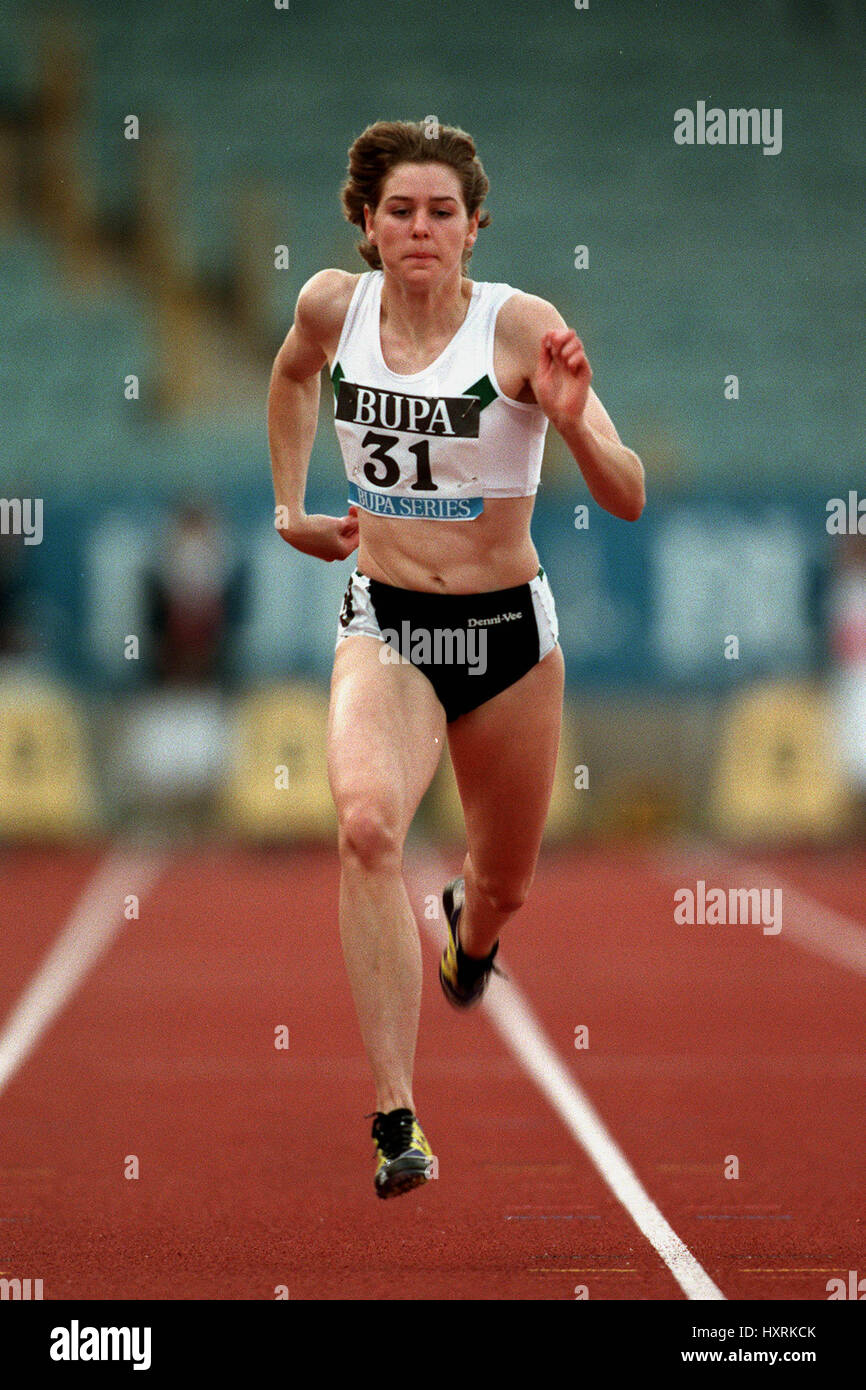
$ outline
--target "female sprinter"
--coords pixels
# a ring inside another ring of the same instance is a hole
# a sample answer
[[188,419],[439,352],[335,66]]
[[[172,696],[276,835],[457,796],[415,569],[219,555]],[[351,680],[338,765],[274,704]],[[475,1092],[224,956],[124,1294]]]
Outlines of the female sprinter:
[[[421,944],[402,875],[403,842],[447,740],[465,817],[468,846],[462,873],[442,892],[449,939],[439,970],[448,1002],[462,1009],[481,1000],[504,927],[525,901],[533,880],[552,789],[561,725],[564,667],[552,594],[529,532],[548,421],[561,433],[598,505],[625,520],[637,520],[645,502],[641,459],[624,445],[590,385],[592,374],[582,344],[551,303],[505,284],[472,281],[465,274],[478,231],[491,221],[481,207],[489,185],[471,137],[458,128],[378,120],[354,141],[341,199],[346,218],[365,232],[358,251],[372,269],[359,275],[328,268],[312,276],[299,293],[293,326],[275,359],[269,392],[268,419],[279,532],[290,545],[324,561],[342,561],[359,548],[338,622],[328,725],[328,774],[339,822],[341,940],[361,1031],[375,1084],[376,1193],[387,1199],[428,1179],[433,1156],[415,1116],[413,1072],[422,982]],[[335,422],[350,487],[346,517],[305,514],[306,475],[317,424],[321,367],[327,362],[335,395]]]

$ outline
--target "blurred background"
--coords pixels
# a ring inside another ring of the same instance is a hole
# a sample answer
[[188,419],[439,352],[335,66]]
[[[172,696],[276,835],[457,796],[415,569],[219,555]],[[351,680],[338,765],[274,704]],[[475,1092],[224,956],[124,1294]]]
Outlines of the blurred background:
[[[265,417],[269,372],[303,282],[324,265],[366,270],[338,201],[350,143],[374,119],[436,119],[471,131],[492,186],[469,274],[548,297],[585,341],[600,399],[647,468],[648,505],[639,525],[622,524],[595,507],[567,449],[551,429],[532,532],[556,598],[568,680],[562,751],[549,825],[551,842],[683,831],[748,843],[837,842],[863,837],[866,799],[866,531],[863,202],[866,146],[862,115],[866,13],[855,0],[600,4],[365,0],[251,0],[48,4],[7,0],[0,21],[0,839],[65,839],[158,828],[282,843],[334,836],[323,754],[327,693],[340,598],[354,561],[328,566],[290,550],[275,533]],[[674,111],[697,105],[782,109],[782,149],[675,144]],[[345,487],[326,376],[306,502],[309,510],[346,513]],[[415,832],[430,838],[460,835],[462,821],[447,763],[420,810]]]

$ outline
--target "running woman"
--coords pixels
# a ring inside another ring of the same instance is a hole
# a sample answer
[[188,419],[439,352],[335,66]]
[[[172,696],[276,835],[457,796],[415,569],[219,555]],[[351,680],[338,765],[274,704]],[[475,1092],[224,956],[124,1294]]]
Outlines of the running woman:
[[[639,456],[624,446],[590,383],[593,376],[581,341],[550,302],[505,284],[473,281],[465,273],[479,230],[491,222],[482,205],[490,187],[471,137],[458,127],[378,120],[353,142],[341,201],[346,218],[365,233],[358,247],[368,272],[322,269],[302,286],[292,326],[274,362],[268,401],[268,422],[279,532],[297,550],[331,563],[359,550],[338,620],[328,725],[328,775],[339,823],[341,943],[374,1084],[375,1191],[385,1199],[408,1191],[431,1177],[432,1153],[414,1112],[413,1073],[423,967],[418,932],[402,875],[403,843],[447,739],[465,818],[467,847],[462,873],[443,889],[448,938],[439,973],[446,999],[461,1010],[479,1003],[494,966],[501,931],[525,901],[533,881],[552,790],[561,726],[564,672],[553,596],[529,532],[548,421],[562,435],[598,505],[620,518],[636,521],[644,507],[644,472]],[[334,392],[335,424],[347,474],[350,506],[343,517],[305,514],[306,473],[317,427],[321,368],[327,363]]]

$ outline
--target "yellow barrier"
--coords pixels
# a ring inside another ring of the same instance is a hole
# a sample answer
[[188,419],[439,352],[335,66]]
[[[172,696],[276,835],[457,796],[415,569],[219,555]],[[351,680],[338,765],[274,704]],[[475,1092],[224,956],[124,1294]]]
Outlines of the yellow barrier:
[[256,840],[295,838],[332,839],[336,832],[336,817],[327,777],[326,748],[328,698],[320,689],[293,682],[253,692],[240,701],[236,714],[222,816],[231,829]]
[[77,706],[65,692],[54,687],[15,681],[0,684],[0,835],[11,838],[75,836],[95,827],[96,813],[83,720]]
[[851,808],[833,745],[828,700],[822,691],[804,682],[780,682],[756,686],[733,697],[724,717],[707,809],[714,829],[725,836],[737,839],[781,840],[830,838],[846,826]]

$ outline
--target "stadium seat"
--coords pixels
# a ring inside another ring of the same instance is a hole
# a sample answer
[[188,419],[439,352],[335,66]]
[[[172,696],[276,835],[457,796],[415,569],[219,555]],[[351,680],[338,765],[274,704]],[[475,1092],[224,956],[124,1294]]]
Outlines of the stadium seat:
[[332,839],[336,832],[336,816],[328,782],[326,762],[327,697],[321,689],[298,683],[288,683],[256,691],[243,698],[238,707],[231,742],[229,770],[222,817],[230,830],[255,840],[306,839]]
[[[575,714],[567,703],[563,715],[561,739],[549,811],[545,827],[544,843],[552,843],[568,839],[586,822],[589,790],[583,787],[575,787],[576,771],[580,764]],[[462,806],[449,753],[446,748],[424,803],[425,819],[432,833],[446,840],[465,840],[465,824]]]
[[11,680],[0,683],[0,836],[8,839],[41,837],[64,838],[86,832],[96,824],[96,810],[83,722],[78,708],[66,693],[54,687]]
[[734,696],[724,715],[708,804],[711,827],[727,839],[773,841],[828,838],[844,828],[851,808],[833,746],[828,701],[822,691],[804,682],[776,682],[757,685]]

